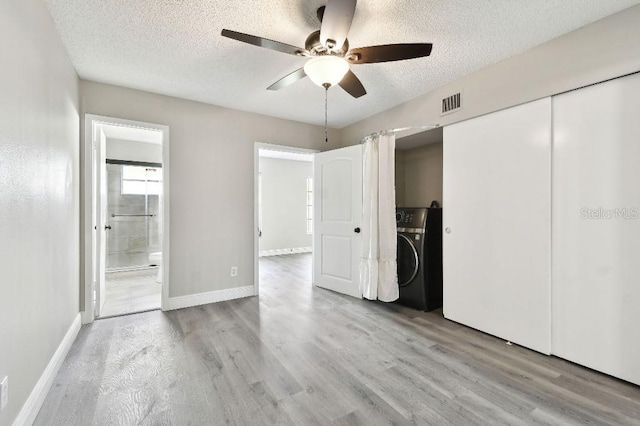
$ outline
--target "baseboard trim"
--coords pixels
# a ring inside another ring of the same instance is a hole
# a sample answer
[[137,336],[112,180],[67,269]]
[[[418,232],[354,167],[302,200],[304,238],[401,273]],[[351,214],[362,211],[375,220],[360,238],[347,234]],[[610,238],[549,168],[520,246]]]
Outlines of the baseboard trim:
[[240,287],[214,291],[179,297],[171,297],[167,299],[167,306],[165,310],[173,310],[208,304],[253,296],[255,295],[255,289],[253,285],[250,286]]
[[259,257],[263,257],[283,255],[291,254],[306,253],[312,252],[312,247],[303,247],[299,248],[289,248],[283,249],[265,250],[259,252]]
[[13,423],[13,426],[31,425],[34,421],[53,383],[53,382],[81,328],[81,314],[78,313],[50,361],[32,391]]

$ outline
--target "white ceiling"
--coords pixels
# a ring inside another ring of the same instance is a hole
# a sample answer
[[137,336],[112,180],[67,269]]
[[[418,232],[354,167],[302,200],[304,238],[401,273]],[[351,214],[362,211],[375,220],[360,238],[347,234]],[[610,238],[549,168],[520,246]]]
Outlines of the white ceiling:
[[161,131],[139,127],[103,123],[99,126],[104,132],[106,137],[110,139],[150,143],[158,144],[162,144],[163,133]]
[[[276,92],[265,89],[275,81],[304,65],[305,59],[249,45],[219,36],[223,28],[260,36],[303,47],[307,35],[319,28],[315,10],[327,0],[45,0],[75,67],[82,78],[308,123],[322,124],[324,120],[324,91],[307,79]],[[434,46],[431,57],[399,62],[351,66],[369,93],[356,100],[337,87],[329,90],[329,126],[340,128],[407,101],[444,84],[640,2],[633,0],[359,0],[349,37],[351,47],[408,42],[432,42]]]
[[314,156],[313,154],[305,154],[297,152],[275,150],[269,149],[259,149],[259,157],[264,158],[270,158],[290,160],[299,161],[309,162],[313,162]]

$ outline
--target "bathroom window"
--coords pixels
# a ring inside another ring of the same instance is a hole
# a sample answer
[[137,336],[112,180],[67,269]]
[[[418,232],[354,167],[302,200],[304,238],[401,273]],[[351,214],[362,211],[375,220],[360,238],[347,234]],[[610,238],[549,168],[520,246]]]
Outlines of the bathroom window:
[[313,230],[313,180],[311,177],[307,177],[306,182],[306,218],[307,234],[312,234]]
[[132,166],[122,166],[122,180],[121,193],[124,195],[159,195],[162,191],[162,169],[158,167]]

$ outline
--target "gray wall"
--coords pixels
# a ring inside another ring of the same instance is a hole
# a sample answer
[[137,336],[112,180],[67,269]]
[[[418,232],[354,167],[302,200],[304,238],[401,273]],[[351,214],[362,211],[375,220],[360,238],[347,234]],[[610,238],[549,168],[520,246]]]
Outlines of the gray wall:
[[[640,71],[640,4],[591,24],[532,49],[464,77],[408,102],[341,129],[340,136],[344,146],[356,144],[364,135],[384,129],[431,124],[446,125],[523,103],[630,73]],[[446,116],[440,117],[441,99],[461,91],[463,95],[463,110]]]
[[[259,142],[321,150],[339,147],[339,133],[330,129],[329,144],[324,143],[324,131],[322,127],[289,121],[95,82],[81,81],[82,112],[170,126],[170,181],[163,184],[170,189],[170,234],[171,248],[169,297],[183,296],[218,290],[253,285],[254,196],[253,171],[254,142]],[[231,266],[238,266],[238,277],[231,278],[229,273]]]
[[443,181],[443,144],[439,142],[403,151],[397,151],[396,156],[396,204],[401,207],[428,207],[434,199],[442,205]]
[[262,177],[262,236],[260,240],[260,251],[280,249],[312,247],[312,235],[306,233],[306,179],[313,176],[313,166],[311,162],[269,158],[262,157],[260,161],[260,170]]
[[79,289],[78,259],[79,255],[78,80],[45,6],[40,0],[2,0],[0,4],[0,123],[0,349],[0,378],[9,375],[9,404],[0,415],[0,425],[11,425],[78,313]]

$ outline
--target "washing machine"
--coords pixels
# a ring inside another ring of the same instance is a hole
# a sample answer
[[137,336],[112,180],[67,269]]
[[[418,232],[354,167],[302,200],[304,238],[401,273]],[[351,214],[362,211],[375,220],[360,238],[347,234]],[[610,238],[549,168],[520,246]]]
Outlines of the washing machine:
[[396,208],[397,234],[397,265],[399,292],[397,303],[427,312],[442,307],[442,208]]

